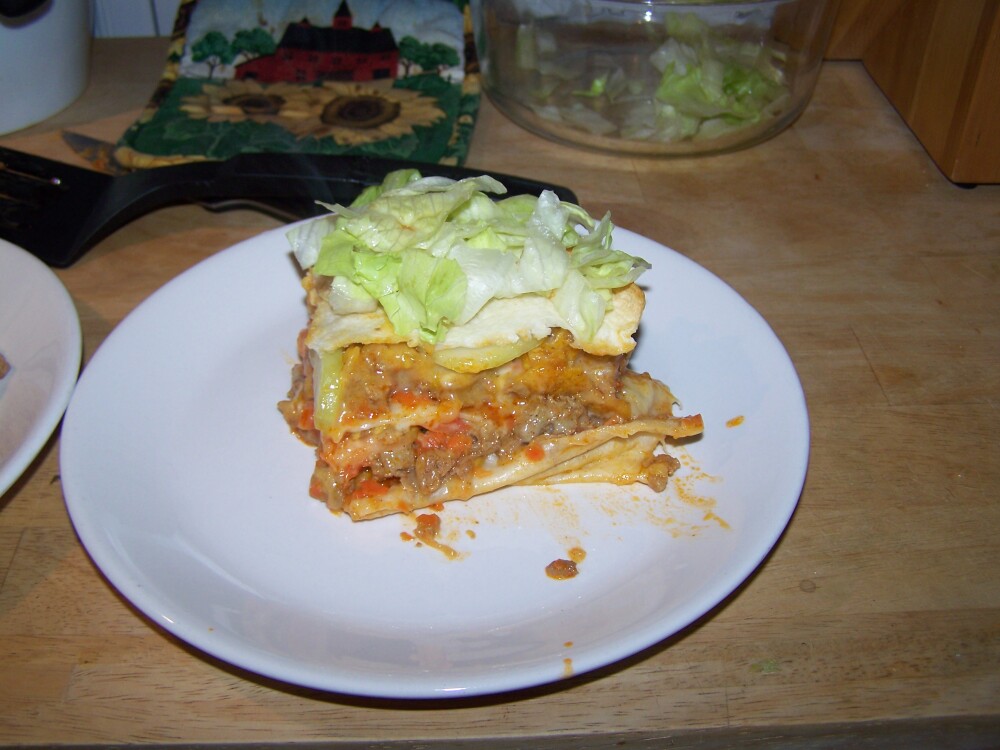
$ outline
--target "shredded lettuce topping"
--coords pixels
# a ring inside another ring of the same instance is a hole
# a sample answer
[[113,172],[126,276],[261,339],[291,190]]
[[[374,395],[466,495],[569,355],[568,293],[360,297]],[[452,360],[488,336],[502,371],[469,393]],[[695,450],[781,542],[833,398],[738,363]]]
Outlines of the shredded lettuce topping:
[[645,68],[625,70],[636,51],[626,50],[626,62],[618,64],[616,55],[564,50],[558,41],[567,29],[555,33],[544,19],[523,24],[518,28],[514,58],[520,75],[529,75],[531,83],[525,84],[529,105],[540,118],[568,125],[592,135],[667,143],[713,139],[769,121],[789,109],[791,96],[784,70],[786,54],[774,43],[736,38],[724,29],[716,28],[695,14],[678,12],[665,15],[661,41],[643,60]]
[[491,300],[538,294],[549,299],[575,337],[589,341],[600,328],[611,300],[611,290],[630,284],[651,266],[646,261],[613,248],[610,214],[597,221],[580,206],[560,200],[552,191],[493,199],[507,193],[505,186],[487,175],[458,180],[435,176],[423,177],[414,169],[390,173],[381,185],[369,187],[350,206],[330,205],[331,214],[292,228],[287,235],[298,263],[315,274],[331,277],[330,303],[337,313],[373,311],[381,307],[399,335],[432,344],[441,340],[450,328],[467,323]]

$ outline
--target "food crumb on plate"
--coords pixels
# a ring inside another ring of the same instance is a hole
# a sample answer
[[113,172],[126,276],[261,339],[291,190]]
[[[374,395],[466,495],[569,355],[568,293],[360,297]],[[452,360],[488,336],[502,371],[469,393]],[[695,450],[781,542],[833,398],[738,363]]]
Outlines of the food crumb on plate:
[[557,580],[564,580],[576,577],[578,573],[577,563],[571,560],[559,558],[549,563],[545,569],[546,575],[551,578]]

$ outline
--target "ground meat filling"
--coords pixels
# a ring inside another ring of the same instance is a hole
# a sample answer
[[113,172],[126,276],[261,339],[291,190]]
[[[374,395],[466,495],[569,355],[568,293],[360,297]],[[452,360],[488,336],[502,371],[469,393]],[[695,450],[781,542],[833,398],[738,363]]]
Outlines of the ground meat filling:
[[[459,444],[460,451],[456,451],[452,440],[441,446],[432,441],[430,446],[413,452],[412,472],[408,470],[405,460],[396,465],[398,470],[389,475],[401,481],[403,485],[422,494],[432,494],[450,477],[465,477],[471,474],[484,457],[495,456],[501,464],[512,459],[515,454],[537,437],[569,435],[595,426],[600,422],[587,411],[582,403],[566,397],[549,398],[536,396],[520,403],[513,420],[502,425],[471,412],[464,414],[459,418],[469,426],[463,433],[468,439]],[[421,447],[426,442],[418,439],[414,444]]]
[[[427,497],[446,484],[468,480],[485,459],[506,463],[539,437],[558,437],[630,419],[632,410],[622,394],[622,379],[627,357],[597,357],[571,347],[568,334],[558,333],[516,361],[477,375],[463,375],[444,370],[428,356],[402,345],[369,345],[345,352],[344,361],[351,367],[350,378],[344,378],[344,421],[371,421],[371,428],[350,430],[335,442],[318,434],[311,422],[312,384],[308,364],[295,369],[290,397],[280,405],[286,420],[305,441],[321,445],[310,493],[338,510],[345,502],[393,484]],[[407,417],[424,410],[435,417],[407,424]],[[398,412],[400,402],[407,408]]]

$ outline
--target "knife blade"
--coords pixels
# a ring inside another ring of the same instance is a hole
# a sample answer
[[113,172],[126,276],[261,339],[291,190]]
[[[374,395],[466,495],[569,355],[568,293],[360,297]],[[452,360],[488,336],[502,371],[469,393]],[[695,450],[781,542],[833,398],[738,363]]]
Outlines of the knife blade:
[[[232,199],[217,201],[198,201],[197,204],[212,212],[219,212],[242,208],[260,211],[277,219],[290,222],[322,213],[322,209],[313,202],[293,198],[285,200],[275,198],[266,200]],[[115,154],[116,144],[73,131],[63,130],[61,134],[64,142],[94,170],[114,176],[127,174],[134,170],[120,163]]]
[[97,171],[116,176],[126,174],[131,170],[120,163],[114,155],[115,144],[76,132],[64,130],[60,132],[63,140],[75,153],[86,161],[91,167]]

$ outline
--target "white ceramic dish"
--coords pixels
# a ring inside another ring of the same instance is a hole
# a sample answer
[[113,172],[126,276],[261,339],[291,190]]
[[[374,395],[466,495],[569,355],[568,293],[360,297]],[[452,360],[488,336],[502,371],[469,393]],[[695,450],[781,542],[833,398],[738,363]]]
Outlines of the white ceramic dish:
[[78,375],[81,353],[81,334],[77,311],[64,286],[48,267],[24,250],[0,239],[0,351],[9,362],[11,370],[0,382],[0,495],[4,494],[21,475],[42,448],[56,427],[67,405]]
[[87,85],[90,63],[92,2],[51,3],[35,3],[44,7],[13,19],[0,18],[0,100],[8,104],[0,108],[0,134],[6,134],[45,120],[69,105],[83,93]]
[[[306,495],[313,452],[290,435],[275,406],[288,388],[297,332],[306,320],[300,280],[281,231],[266,233],[210,258],[151,296],[113,332],[87,366],[67,413],[61,441],[62,479],[68,507],[81,541],[110,581],[155,623],[216,658],[277,680],[341,693],[396,698],[433,698],[503,692],[557,680],[621,660],[679,631],[716,606],[754,571],[782,533],[796,505],[806,470],[809,441],[804,395],[788,355],[765,321],[740,296],[704,268],[656,243],[619,228],[617,246],[651,260],[654,269],[642,277],[649,299],[634,364],[668,383],[690,411],[703,413],[707,427],[702,439],[677,449],[686,464],[664,495],[605,486],[505,490],[469,503],[451,503],[441,513],[444,540],[461,554],[457,560],[405,539],[415,520],[401,516],[354,524]],[[546,576],[545,565],[576,547],[587,552],[576,579],[557,581]]]

